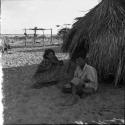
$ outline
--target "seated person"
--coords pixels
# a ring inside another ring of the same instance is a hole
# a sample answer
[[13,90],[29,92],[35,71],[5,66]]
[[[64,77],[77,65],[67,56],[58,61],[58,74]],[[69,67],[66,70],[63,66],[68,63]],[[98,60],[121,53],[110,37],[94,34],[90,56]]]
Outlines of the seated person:
[[70,83],[65,85],[63,89],[63,92],[66,92],[66,90],[70,90],[71,93],[72,91],[73,97],[76,97],[77,94],[82,97],[83,94],[90,94],[96,91],[98,87],[98,85],[97,72],[95,68],[87,64],[87,59],[83,59],[82,57],[78,57],[76,60],[76,69],[74,73],[74,76]]
[[46,49],[44,53],[42,62],[39,65],[36,72],[35,73],[33,77],[34,81],[35,79],[35,85],[34,83],[32,87],[35,88],[39,88],[43,86],[45,86],[52,83],[55,84],[59,79],[59,75],[60,71],[59,71],[61,66],[63,65],[63,61],[61,60],[57,60],[59,59],[55,56],[55,52],[51,49]]

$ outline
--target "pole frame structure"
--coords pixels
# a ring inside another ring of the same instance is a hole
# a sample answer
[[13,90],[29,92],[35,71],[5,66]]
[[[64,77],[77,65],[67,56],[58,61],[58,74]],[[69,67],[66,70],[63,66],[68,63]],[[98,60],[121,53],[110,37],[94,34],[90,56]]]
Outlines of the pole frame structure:
[[51,40],[50,41],[52,45],[52,28],[48,29],[42,28],[33,27],[35,28],[30,28],[26,30],[33,30],[34,32],[34,45],[36,42],[35,43],[36,37],[36,31],[38,30],[42,30],[43,32],[43,43],[44,41],[44,31],[46,30],[50,30],[51,32],[51,39],[50,37]]
[[27,35],[27,29],[25,27],[24,31],[25,39],[25,45],[26,47]]

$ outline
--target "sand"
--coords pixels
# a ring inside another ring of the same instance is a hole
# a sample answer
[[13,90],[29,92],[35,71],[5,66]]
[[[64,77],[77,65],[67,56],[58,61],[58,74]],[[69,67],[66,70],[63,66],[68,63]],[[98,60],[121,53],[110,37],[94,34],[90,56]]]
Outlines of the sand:
[[7,123],[23,123],[21,124],[28,123],[26,124],[35,123],[49,123],[53,124],[60,123],[75,123],[75,121],[78,121],[89,122],[93,120],[97,121],[102,120],[109,120],[115,118],[120,119],[124,117],[124,92],[123,88],[114,88],[114,84],[106,84],[100,83],[99,91],[95,94],[87,97],[83,99],[79,99],[77,103],[71,106],[62,106],[61,103],[68,99],[70,100],[72,95],[68,94],[62,94],[60,90],[56,85],[43,88],[39,89],[32,89],[31,87],[32,83],[31,78],[35,70],[37,65],[31,65],[33,66],[19,67],[6,69],[2,70],[4,71],[4,83],[3,81],[4,101],[5,106],[4,113],[5,117],[4,122]]
[[[77,103],[73,105],[69,106],[65,106],[61,105],[68,99],[69,103],[72,97],[71,94],[63,94],[59,88],[59,86],[55,85],[39,89],[32,89],[31,86],[33,84],[32,77],[36,69],[42,58],[41,57],[44,52],[25,52],[20,52],[11,50],[11,54],[4,54],[2,58],[3,58],[3,70],[4,76],[3,87],[4,101],[3,99],[4,109],[4,124],[13,124],[17,123],[26,124],[38,124],[42,123],[59,124],[64,123],[62,124],[75,123],[81,120],[84,124],[86,122],[97,121],[112,120],[113,118],[120,119],[124,119],[124,108],[125,110],[124,103],[125,102],[124,95],[124,86],[114,88],[114,84],[108,83],[99,83],[99,88],[98,92],[92,95],[82,99],[79,99]],[[65,56],[62,54],[56,53],[60,59],[64,59]],[[65,83],[67,81],[61,81]]]

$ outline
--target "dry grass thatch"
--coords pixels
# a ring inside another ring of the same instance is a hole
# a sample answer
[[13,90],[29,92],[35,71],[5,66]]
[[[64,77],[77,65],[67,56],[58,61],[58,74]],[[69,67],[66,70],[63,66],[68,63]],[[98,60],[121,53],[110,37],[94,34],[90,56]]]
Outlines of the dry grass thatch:
[[[70,54],[71,58],[74,57],[78,56],[78,53],[84,53],[84,55],[88,54],[90,63],[98,69],[99,74],[102,78],[107,74],[111,74],[116,77],[115,79],[116,83],[114,84],[117,84],[119,80],[123,79],[125,82],[125,77],[124,79],[125,73],[125,23],[125,0],[102,0],[97,6],[92,9],[84,16],[80,18],[77,18],[77,20],[74,24],[67,37],[63,44],[63,48],[62,46],[63,51],[68,51]],[[89,44],[89,49],[88,47]],[[80,49],[78,48],[81,47]]]

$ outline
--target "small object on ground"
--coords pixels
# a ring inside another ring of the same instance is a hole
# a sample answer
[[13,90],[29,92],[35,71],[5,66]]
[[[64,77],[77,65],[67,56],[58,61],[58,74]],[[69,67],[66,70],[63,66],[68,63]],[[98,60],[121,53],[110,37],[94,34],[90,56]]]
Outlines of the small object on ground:
[[80,94],[79,97],[82,99],[84,99],[88,97],[89,95],[90,94],[82,93],[84,94]]
[[71,88],[71,84],[67,84],[63,87],[67,88]]
[[54,85],[58,83],[57,81],[50,81],[52,82],[39,83],[34,84],[30,87],[34,89],[39,89],[44,87],[48,87]]
[[40,89],[41,88],[40,84],[36,83],[38,84],[33,84],[31,87],[31,88],[36,89]]
[[72,89],[70,88],[64,88],[63,86],[62,91],[64,93],[72,93]]
[[72,93],[72,87],[70,83],[69,84],[65,84],[62,89],[62,92],[65,93]]

